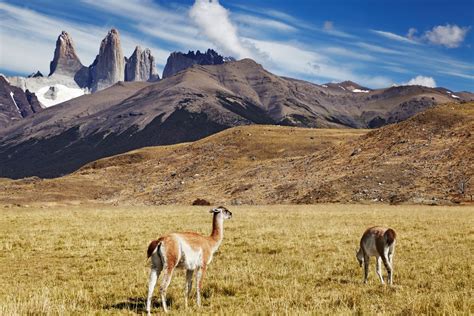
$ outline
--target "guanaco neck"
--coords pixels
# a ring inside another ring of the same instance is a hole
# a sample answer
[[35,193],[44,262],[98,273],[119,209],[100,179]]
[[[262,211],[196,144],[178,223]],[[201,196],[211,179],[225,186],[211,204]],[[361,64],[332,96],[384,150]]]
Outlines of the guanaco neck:
[[212,230],[210,238],[215,242],[216,242],[216,250],[220,244],[223,238],[224,233],[223,224],[223,217],[221,213],[214,213],[213,218]]

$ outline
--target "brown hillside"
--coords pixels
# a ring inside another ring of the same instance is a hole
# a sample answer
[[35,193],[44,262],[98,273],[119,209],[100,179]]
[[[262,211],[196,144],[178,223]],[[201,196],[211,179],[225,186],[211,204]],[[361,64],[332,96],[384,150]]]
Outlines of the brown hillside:
[[[474,151],[471,133],[474,129],[474,103],[438,106],[401,123],[391,125],[369,132],[365,130],[308,129],[272,126],[249,126],[233,128],[196,142],[162,147],[150,147],[93,162],[71,175],[51,180],[32,178],[13,181],[0,182],[0,200],[9,203],[31,203],[35,201],[63,202],[93,200],[109,202],[156,204],[191,204],[196,198],[202,198],[214,203],[254,204],[371,201],[391,202],[438,203],[468,201],[471,193],[468,180],[473,174]],[[463,181],[467,182],[465,195],[460,194],[459,185]]]
[[200,66],[196,65],[161,81],[152,83],[134,82],[120,83],[94,94],[80,97],[47,109],[0,130],[0,177],[19,179],[30,176],[49,178],[57,177],[74,172],[86,164],[97,160],[149,146],[167,145],[195,141],[232,127],[256,124],[327,128],[375,128],[388,124],[399,122],[436,105],[449,102],[462,102],[470,95],[454,98],[451,91],[417,86],[399,86],[359,93],[346,89],[342,85],[354,87],[354,83],[344,83],[331,87],[278,76],[271,73],[249,58],[219,65]]

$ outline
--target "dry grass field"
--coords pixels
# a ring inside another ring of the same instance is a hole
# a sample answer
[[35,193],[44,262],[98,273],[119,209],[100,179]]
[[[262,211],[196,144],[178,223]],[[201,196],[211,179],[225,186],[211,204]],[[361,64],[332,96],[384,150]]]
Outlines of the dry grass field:
[[[229,207],[235,216],[226,223],[224,242],[209,268],[205,281],[202,313],[249,314],[456,314],[474,314],[472,266],[474,243],[474,208],[467,206],[444,207],[414,206],[341,205],[325,204],[308,206],[243,206]],[[91,206],[19,207],[2,208],[0,222],[0,315],[53,314],[143,314],[149,268],[146,259],[146,248],[151,239],[175,230],[195,230],[206,234],[210,232],[211,218],[207,207],[164,206],[156,207]],[[362,284],[362,269],[356,264],[355,253],[359,238],[366,227],[374,224],[387,225],[396,229],[399,236],[394,261],[394,287],[379,285],[372,263],[368,285]],[[184,271],[177,271],[168,292],[172,313],[184,314]],[[162,313],[156,291],[152,313]],[[188,312],[198,312],[193,301]]]

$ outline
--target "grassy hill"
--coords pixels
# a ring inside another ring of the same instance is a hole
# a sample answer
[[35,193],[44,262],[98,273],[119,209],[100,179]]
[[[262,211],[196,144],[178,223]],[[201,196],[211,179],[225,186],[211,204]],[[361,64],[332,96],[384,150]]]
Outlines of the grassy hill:
[[[203,198],[214,204],[258,204],[340,202],[380,202],[401,203],[405,202],[433,204],[470,201],[470,178],[473,174],[474,156],[474,147],[471,134],[474,129],[474,103],[439,105],[403,122],[370,131],[346,129],[310,129],[274,126],[247,126],[233,128],[195,142],[169,146],[144,148],[90,163],[73,174],[60,178],[49,180],[34,178],[12,181],[1,182],[0,202],[13,203],[95,201],[111,203],[156,204],[190,204],[197,198]],[[462,195],[459,186],[463,181],[466,185]]]

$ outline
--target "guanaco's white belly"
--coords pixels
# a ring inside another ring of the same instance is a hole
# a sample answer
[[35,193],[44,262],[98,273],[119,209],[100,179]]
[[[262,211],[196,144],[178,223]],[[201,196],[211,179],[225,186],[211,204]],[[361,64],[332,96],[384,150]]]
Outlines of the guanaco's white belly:
[[193,249],[188,243],[178,236],[176,236],[180,247],[180,258],[178,266],[188,270],[194,270],[198,267],[202,267],[203,258],[203,254],[202,249]]

